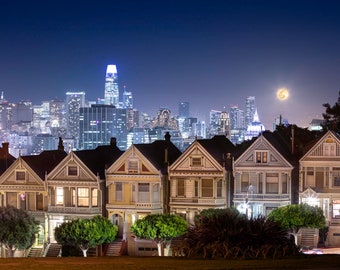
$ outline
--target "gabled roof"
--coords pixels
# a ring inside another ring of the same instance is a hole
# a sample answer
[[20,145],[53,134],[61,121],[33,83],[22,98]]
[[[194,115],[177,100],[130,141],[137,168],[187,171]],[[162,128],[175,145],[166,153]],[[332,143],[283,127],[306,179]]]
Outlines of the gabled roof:
[[124,151],[120,150],[116,145],[111,144],[109,145],[99,146],[92,150],[85,150],[73,151],[79,158],[95,175],[99,175],[100,179],[105,179],[105,169],[106,169],[123,154]]
[[165,175],[167,172],[167,165],[170,165],[183,153],[168,139],[164,140],[157,140],[150,144],[133,144],[152,164]]
[[286,140],[287,139],[279,134],[280,133],[266,131],[262,133],[262,134],[273,147],[289,162],[292,164],[293,162],[293,156],[292,154],[290,142]]
[[213,138],[209,139],[198,139],[197,142],[215,159],[219,164],[223,165],[225,162],[225,157],[227,153],[230,153],[232,157],[235,153],[235,149],[236,149],[234,145],[226,136],[222,135],[215,135]]
[[22,156],[21,158],[26,162],[39,177],[43,180],[45,179],[45,174],[47,174],[53,170],[67,155],[68,154],[64,151],[58,150],[51,150],[47,151],[44,151],[37,155]]

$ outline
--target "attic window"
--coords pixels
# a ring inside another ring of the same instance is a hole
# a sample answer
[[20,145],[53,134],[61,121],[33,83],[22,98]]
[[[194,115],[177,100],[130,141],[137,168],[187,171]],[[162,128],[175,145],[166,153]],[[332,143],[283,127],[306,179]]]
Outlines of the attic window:
[[138,172],[138,161],[136,160],[129,160],[128,163],[128,171],[131,172]]
[[77,166],[68,166],[68,176],[77,176],[78,174],[78,170]]
[[256,151],[255,153],[256,159],[256,163],[267,163],[268,161],[268,152],[264,151]]
[[18,181],[22,181],[26,180],[26,175],[25,171],[16,171],[16,180]]
[[195,167],[199,167],[202,166],[202,158],[200,157],[192,157],[191,162],[191,166]]

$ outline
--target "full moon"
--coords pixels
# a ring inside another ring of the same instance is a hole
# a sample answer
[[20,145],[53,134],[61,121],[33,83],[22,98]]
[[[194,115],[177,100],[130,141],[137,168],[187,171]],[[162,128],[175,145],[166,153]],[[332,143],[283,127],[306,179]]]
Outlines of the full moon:
[[280,100],[286,100],[288,98],[289,94],[288,89],[284,88],[280,88],[277,92],[277,98]]

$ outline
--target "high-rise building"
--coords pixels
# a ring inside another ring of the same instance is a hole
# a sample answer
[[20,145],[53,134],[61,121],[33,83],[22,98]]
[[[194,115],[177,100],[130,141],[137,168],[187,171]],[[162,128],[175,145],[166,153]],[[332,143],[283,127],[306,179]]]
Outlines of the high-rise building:
[[106,73],[105,84],[105,88],[104,101],[105,105],[113,105],[118,108],[119,106],[119,94],[118,77],[116,65],[108,65],[107,68]]
[[244,134],[246,129],[245,122],[244,111],[240,109],[239,109],[237,105],[232,105],[230,109],[230,139],[232,143],[236,144],[241,143],[244,139]]
[[212,109],[209,113],[209,138],[212,138],[213,136],[218,134],[218,130],[219,120],[221,113],[221,111],[213,110]]
[[126,90],[126,85],[124,85],[124,89],[122,99],[122,108],[127,109],[133,109],[133,98],[132,93]]
[[218,135],[223,135],[230,139],[230,117],[228,112],[222,111],[219,117],[218,122],[218,131],[217,129]]
[[190,115],[190,110],[189,106],[190,106],[189,102],[181,102],[179,103],[178,112],[178,117],[181,118],[188,118]]
[[245,123],[246,127],[251,124],[254,118],[255,113],[256,109],[255,102],[255,97],[253,96],[249,96],[246,98],[245,105]]
[[106,145],[110,143],[111,138],[115,137],[117,142],[117,146],[121,149],[125,151],[127,143],[126,116],[126,109],[116,108],[112,105],[105,105],[97,104],[90,107],[80,108],[79,126],[80,136],[79,145],[79,149],[94,149],[98,146],[102,145]]
[[85,92],[67,92],[66,95],[66,121],[67,119],[66,128],[66,133],[68,137],[71,137],[75,139],[75,147],[76,149],[78,145],[79,135],[79,122],[80,108],[86,107],[85,106]]

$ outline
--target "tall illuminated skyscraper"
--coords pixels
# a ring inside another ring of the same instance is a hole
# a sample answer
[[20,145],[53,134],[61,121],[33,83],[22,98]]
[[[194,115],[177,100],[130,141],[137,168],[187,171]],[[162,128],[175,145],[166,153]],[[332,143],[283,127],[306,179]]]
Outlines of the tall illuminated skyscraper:
[[119,95],[118,78],[116,65],[109,65],[107,66],[105,84],[104,105],[114,105],[117,109],[119,106]]
[[255,97],[253,96],[249,96],[246,98],[245,105],[245,123],[246,127],[251,124],[254,118],[255,113],[256,109],[255,102]]

